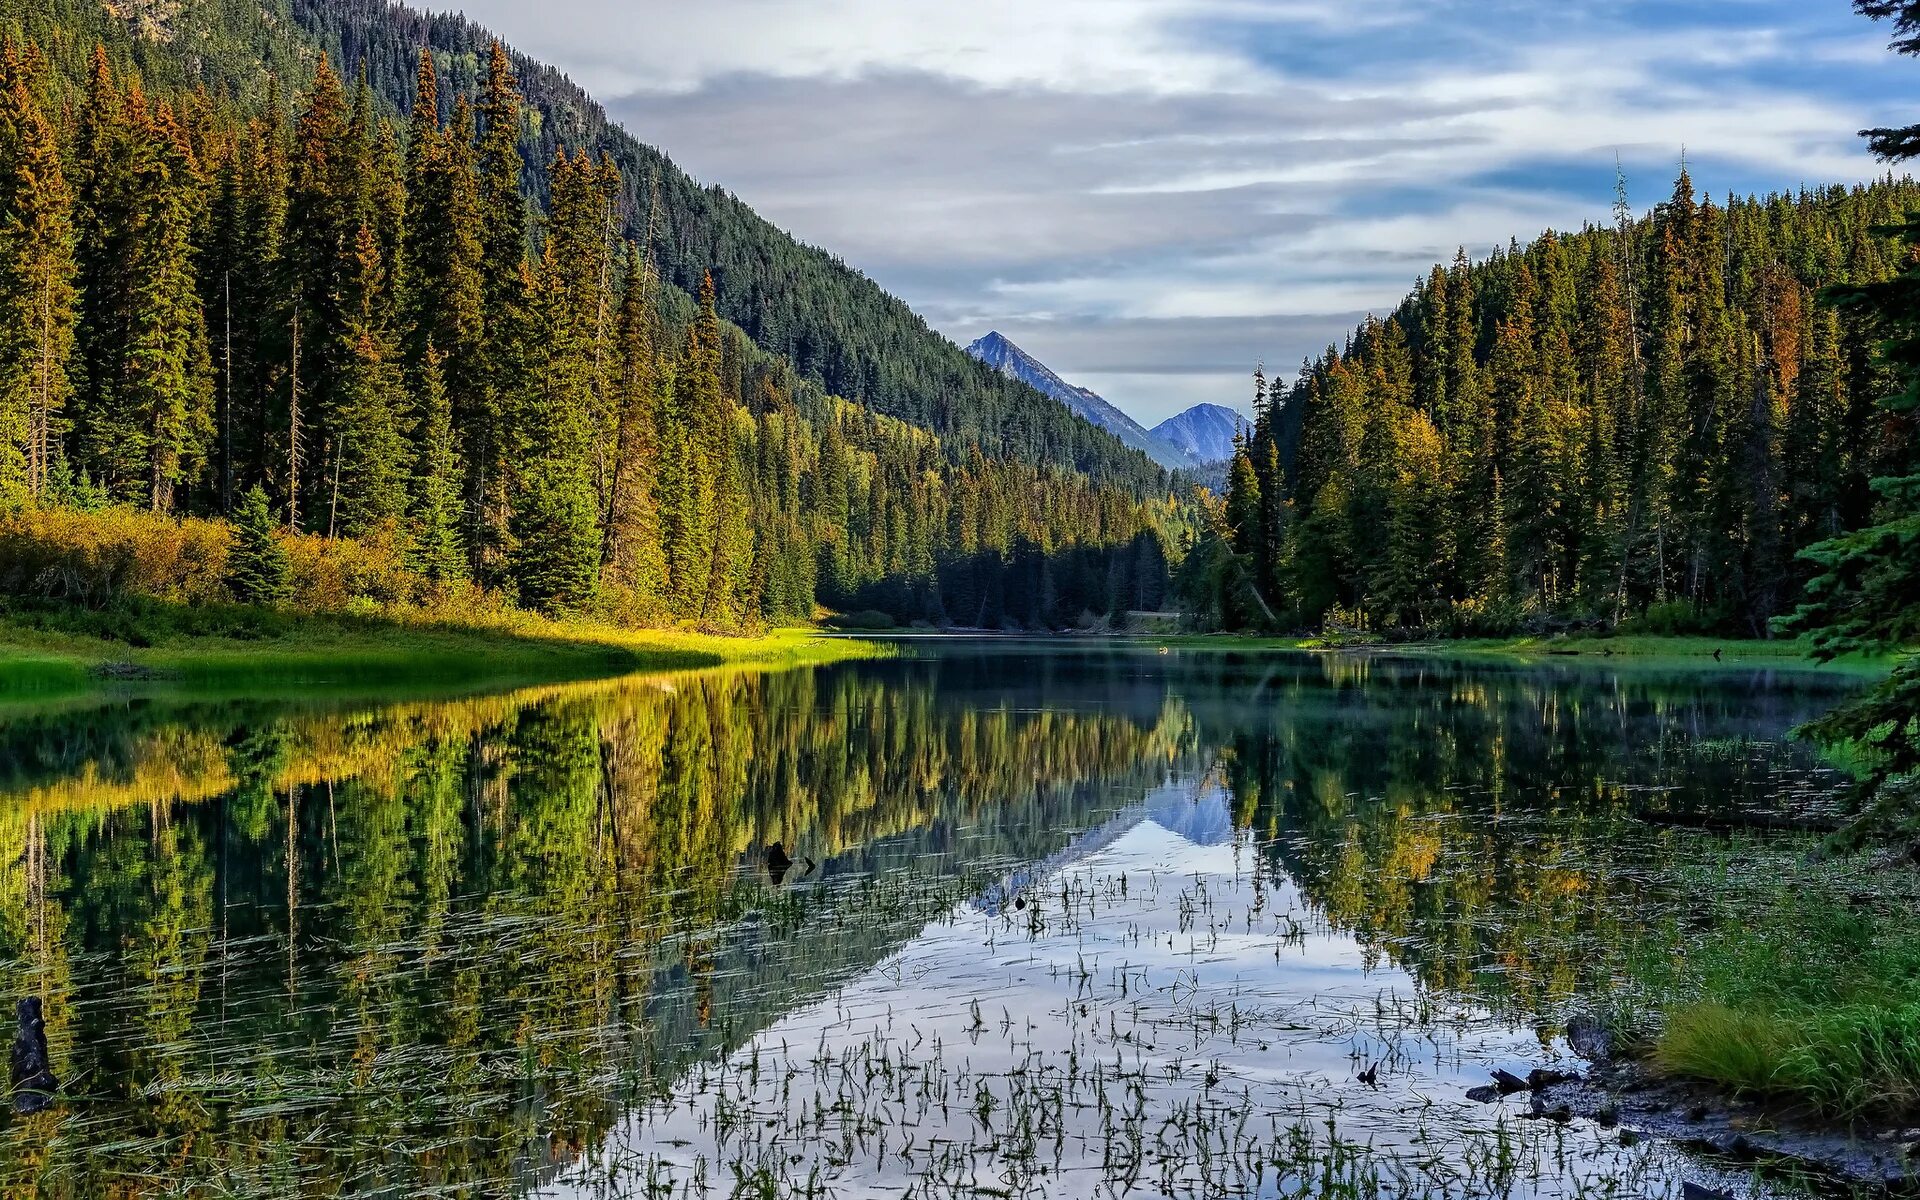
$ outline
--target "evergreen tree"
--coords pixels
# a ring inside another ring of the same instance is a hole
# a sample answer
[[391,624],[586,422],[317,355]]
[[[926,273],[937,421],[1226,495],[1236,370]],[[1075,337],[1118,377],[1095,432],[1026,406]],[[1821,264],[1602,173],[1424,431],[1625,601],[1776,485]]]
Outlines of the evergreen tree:
[[[1920,437],[1915,431],[1920,412],[1920,210],[1912,210],[1898,230],[1906,252],[1901,269],[1889,279],[1837,288],[1832,297],[1844,309],[1864,319],[1879,339],[1880,359],[1895,378],[1897,391],[1883,399],[1889,443],[1882,456],[1889,473],[1873,481],[1880,505],[1871,524],[1810,548],[1804,553],[1819,573],[1807,584],[1806,601],[1785,624],[1811,634],[1816,655],[1824,659],[1855,651],[1902,652],[1920,640]],[[1860,790],[1866,811],[1849,833],[1852,838],[1892,835],[1920,844],[1920,659],[1909,654],[1898,662],[1886,680],[1807,727],[1813,738],[1829,746],[1854,745],[1867,751],[1868,773]],[[1897,17],[1904,53],[1920,53],[1911,35],[1920,27],[1920,12],[1912,7],[1860,0],[1856,6],[1872,17]],[[1903,130],[1873,132],[1875,148],[1885,157],[1902,158],[1920,154],[1920,125]]]
[[418,374],[417,399],[412,438],[414,454],[408,545],[409,565],[438,584],[465,578],[468,562],[461,536],[461,497],[450,402],[442,375],[443,356],[429,344]]
[[0,47],[0,505],[38,497],[45,491],[63,431],[63,414],[71,390],[68,371],[72,351],[76,296],[71,197],[54,134],[32,89],[37,85],[19,48],[9,41]]
[[226,584],[235,599],[244,604],[271,606],[286,604],[292,597],[292,568],[286,551],[278,539],[265,492],[256,485],[244,493],[234,515],[233,540],[226,562]]

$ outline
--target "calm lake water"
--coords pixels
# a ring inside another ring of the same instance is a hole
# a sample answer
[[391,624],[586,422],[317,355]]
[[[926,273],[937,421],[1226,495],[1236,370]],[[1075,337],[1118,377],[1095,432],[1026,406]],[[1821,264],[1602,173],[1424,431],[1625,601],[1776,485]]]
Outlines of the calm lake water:
[[1723,852],[1713,837],[1645,820],[1645,814],[1819,805],[1840,783],[1785,731],[1830,704],[1846,680],[1791,670],[1158,652],[998,642],[917,650],[908,658],[779,672],[741,670],[620,680],[449,700],[226,702],[137,697],[0,708],[0,980],[8,997],[42,996],[61,1102],[41,1114],[0,1118],[0,1175],[10,1194],[607,1196],[1678,1195],[1683,1179],[1729,1183],[1716,1163],[1589,1124],[1528,1120],[1524,1104],[1466,1101],[1491,1068],[1568,1064],[1564,1021],[1609,992],[1609,967],[1660,927],[1698,912],[1687,870]]

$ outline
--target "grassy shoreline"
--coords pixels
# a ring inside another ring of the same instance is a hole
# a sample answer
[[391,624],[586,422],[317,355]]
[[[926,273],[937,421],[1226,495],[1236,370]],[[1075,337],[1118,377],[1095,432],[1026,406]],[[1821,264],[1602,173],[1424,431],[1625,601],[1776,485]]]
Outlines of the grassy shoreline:
[[599,678],[645,671],[687,670],[734,664],[802,665],[885,654],[878,643],[823,637],[815,627],[775,628],[757,635],[727,636],[686,630],[628,629],[584,621],[557,621],[520,614],[465,623],[443,620],[416,622],[332,615],[263,614],[234,608],[182,627],[146,621],[130,636],[101,636],[0,614],[0,698],[14,701],[44,699],[110,688],[153,687],[224,693],[487,688]]
[[1820,1120],[1842,1124],[1864,1119],[1907,1123],[1920,1116],[1920,866],[1878,854],[1817,855],[1811,838],[1733,839],[1716,862],[1699,870],[1693,882],[1708,908],[1693,921],[1653,932],[1644,947],[1616,968],[1621,1008],[1612,1021],[1623,1041],[1653,1073],[1700,1081],[1737,1096],[1766,1100]]

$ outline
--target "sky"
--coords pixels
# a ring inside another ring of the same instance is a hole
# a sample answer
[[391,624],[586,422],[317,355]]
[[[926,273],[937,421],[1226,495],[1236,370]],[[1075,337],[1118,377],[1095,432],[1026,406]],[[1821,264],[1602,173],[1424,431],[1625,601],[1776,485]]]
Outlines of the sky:
[[996,328],[1074,383],[1093,388],[1149,425],[1198,401],[1248,408],[1255,365],[1286,377],[1373,312],[1390,311],[1434,262],[1610,217],[1618,160],[1637,210],[1667,196],[1683,153],[1699,186],[1720,196],[1870,178],[1882,172],[1854,135],[1863,126],[1912,121],[1920,104],[1920,62],[1887,53],[1888,29],[1857,17],[1843,0],[692,0],[460,0],[464,12],[591,89],[619,122],[705,182],[723,185],[798,238],[836,252],[962,344]]

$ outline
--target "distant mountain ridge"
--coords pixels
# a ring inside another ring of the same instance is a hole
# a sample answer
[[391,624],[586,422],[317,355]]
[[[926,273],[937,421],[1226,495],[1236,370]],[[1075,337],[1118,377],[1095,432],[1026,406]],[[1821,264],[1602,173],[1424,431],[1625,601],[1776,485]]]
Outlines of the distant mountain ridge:
[[1249,431],[1252,423],[1243,414],[1224,406],[1202,402],[1148,429],[1093,391],[1070,383],[996,330],[967,345],[966,353],[1006,377],[1017,380],[1054,399],[1089,422],[1116,435],[1125,445],[1142,451],[1166,469],[1196,472],[1228,462],[1235,453],[1235,436]]
[[1249,432],[1252,424],[1242,413],[1220,405],[1203,403],[1196,405],[1153,427],[1150,432],[1155,439],[1178,450],[1200,464],[1213,464],[1231,460],[1236,451],[1235,437]]
[[1087,421],[1114,434],[1129,447],[1140,450],[1166,469],[1189,469],[1197,464],[1184,453],[1156,438],[1131,417],[1089,389],[1070,384],[996,330],[967,345],[966,353],[1008,378],[1017,380],[1056,400]]

